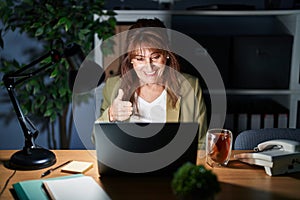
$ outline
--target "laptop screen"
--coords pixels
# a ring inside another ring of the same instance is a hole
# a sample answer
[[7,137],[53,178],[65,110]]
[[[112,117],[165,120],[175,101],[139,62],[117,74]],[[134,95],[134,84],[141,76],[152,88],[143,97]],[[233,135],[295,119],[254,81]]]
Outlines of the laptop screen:
[[95,141],[98,163],[98,167],[100,175],[107,174],[151,174],[156,173],[169,174],[173,174],[177,168],[186,162],[196,163],[198,140],[198,123],[95,123]]

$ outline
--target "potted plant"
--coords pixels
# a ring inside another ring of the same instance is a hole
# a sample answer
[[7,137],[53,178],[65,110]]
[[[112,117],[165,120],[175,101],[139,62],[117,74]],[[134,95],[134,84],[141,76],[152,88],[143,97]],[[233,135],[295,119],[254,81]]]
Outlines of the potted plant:
[[203,199],[207,200],[214,199],[215,194],[217,194],[220,190],[220,185],[215,174],[211,170],[207,170],[203,165],[196,165],[189,162],[181,166],[175,173],[172,180],[171,185],[173,191],[176,196],[180,199]]
[[[43,46],[44,52],[48,52],[51,48],[56,49],[62,48],[60,44],[76,43],[80,45],[86,55],[91,51],[93,47],[95,33],[101,39],[106,39],[113,35],[115,29],[116,21],[114,12],[104,10],[104,0],[94,0],[84,1],[64,0],[60,1],[52,0],[27,0],[21,1],[8,0],[4,1],[0,1],[0,11],[3,28],[0,27],[0,46],[3,50],[7,44],[4,44],[3,35],[10,30],[25,33],[30,37],[39,41]],[[50,148],[58,148],[65,149],[69,148],[72,130],[72,116],[70,107],[71,97],[72,94],[69,88],[68,81],[68,63],[63,59],[53,66],[50,72],[44,74],[44,78],[39,77],[26,81],[26,84],[17,88],[17,93],[22,106],[22,110],[25,114],[34,114],[35,119],[39,119],[41,129],[49,132],[48,137],[50,137],[52,142],[48,142]],[[1,63],[0,72],[6,73],[17,70],[26,64],[19,63],[14,60],[7,60],[1,57]],[[59,134],[55,133],[55,124],[59,124]],[[94,20],[94,14],[99,15],[99,19]],[[59,143],[58,145],[55,139],[59,135]],[[105,53],[109,53],[109,49],[105,49]],[[34,120],[35,124],[38,121]]]

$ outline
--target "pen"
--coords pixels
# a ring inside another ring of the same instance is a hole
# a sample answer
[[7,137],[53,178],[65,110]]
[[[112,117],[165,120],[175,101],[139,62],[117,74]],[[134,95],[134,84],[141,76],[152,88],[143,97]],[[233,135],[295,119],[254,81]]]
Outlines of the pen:
[[44,177],[48,175],[53,171],[71,162],[73,160],[70,160],[54,168],[52,168],[44,172],[41,176],[42,177]]

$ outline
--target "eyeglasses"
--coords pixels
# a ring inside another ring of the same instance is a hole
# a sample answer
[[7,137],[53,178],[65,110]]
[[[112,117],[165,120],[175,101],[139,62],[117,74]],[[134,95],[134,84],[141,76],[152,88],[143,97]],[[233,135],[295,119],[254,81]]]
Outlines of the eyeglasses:
[[145,64],[149,61],[151,63],[162,63],[164,61],[164,57],[163,54],[159,53],[154,53],[149,57],[147,57],[142,55],[138,55],[134,56],[134,59],[133,57],[132,62],[135,62],[137,64]]

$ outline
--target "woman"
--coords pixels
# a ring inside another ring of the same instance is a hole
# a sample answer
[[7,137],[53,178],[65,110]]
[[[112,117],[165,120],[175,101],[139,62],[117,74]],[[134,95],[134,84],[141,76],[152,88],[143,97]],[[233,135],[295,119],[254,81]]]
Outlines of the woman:
[[101,106],[100,117],[97,121],[108,121],[113,122],[117,121],[144,122],[198,122],[200,126],[199,129],[199,139],[204,138],[207,129],[206,118],[206,107],[202,96],[202,92],[197,78],[187,74],[179,73],[180,66],[176,56],[170,49],[168,43],[168,35],[164,25],[159,19],[139,19],[135,24],[130,27],[127,36],[126,44],[128,44],[126,53],[121,64],[121,75],[117,77],[108,78],[103,90],[103,102]]

